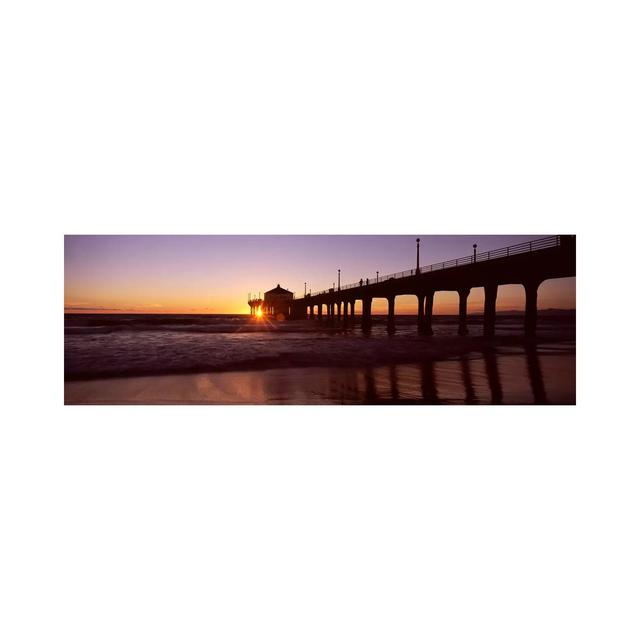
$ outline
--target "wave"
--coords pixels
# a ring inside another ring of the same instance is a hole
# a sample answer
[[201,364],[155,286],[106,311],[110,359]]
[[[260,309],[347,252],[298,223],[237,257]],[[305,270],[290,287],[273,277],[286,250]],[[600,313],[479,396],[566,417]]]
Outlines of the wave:
[[[332,324],[325,319],[286,321],[259,320],[248,315],[186,315],[164,314],[66,314],[64,323],[65,335],[101,335],[124,332],[159,332],[210,334],[239,333],[301,333],[331,332],[339,330],[343,322],[337,318]],[[575,317],[564,314],[544,315],[539,318],[540,325],[549,324],[567,325],[575,322]],[[518,328],[524,320],[522,314],[499,314],[496,320],[497,326]],[[457,326],[458,320],[457,315],[436,315],[433,319],[434,325]],[[399,315],[395,317],[395,326],[402,327],[415,326],[417,318],[411,315]],[[470,326],[482,324],[482,316],[470,315],[467,322]],[[375,315],[371,318],[374,324],[386,324],[386,315]]]

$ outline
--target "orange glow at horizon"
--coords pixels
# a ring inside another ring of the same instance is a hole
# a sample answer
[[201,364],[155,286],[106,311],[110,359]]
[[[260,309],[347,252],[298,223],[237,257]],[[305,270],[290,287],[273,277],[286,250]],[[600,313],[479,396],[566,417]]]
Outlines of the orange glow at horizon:
[[[98,314],[119,313],[142,314],[224,314],[249,315],[250,310],[245,301],[231,292],[204,299],[192,292],[187,296],[175,290],[160,295],[157,291],[131,290],[118,297],[116,292],[105,290],[90,291],[70,287],[66,290],[64,309],[65,313],[94,313]],[[538,291],[538,309],[575,309],[575,278],[570,284],[561,280],[544,281]],[[524,288],[518,285],[505,285],[498,288],[497,311],[523,311],[525,302]],[[458,313],[458,293],[451,291],[436,292],[434,300],[434,315],[454,315]],[[396,296],[395,315],[417,315],[417,298],[411,295]],[[468,314],[483,314],[484,296],[483,288],[473,288],[468,299]],[[376,315],[387,314],[387,300],[382,298],[374,298],[371,311]],[[264,317],[263,308],[256,308],[256,317]],[[356,314],[361,314],[361,301],[356,302]]]
[[[246,292],[263,291],[278,284],[299,295],[306,289],[316,291],[331,285],[335,265],[341,266],[342,283],[356,282],[368,274],[396,272],[411,264],[414,254],[415,237],[410,236],[65,236],[65,282],[64,309],[65,313],[196,314],[221,314],[250,315]],[[544,281],[538,292],[538,308],[575,309],[575,278]],[[431,261],[464,254],[474,237],[436,236],[422,239],[430,248],[426,260]],[[524,310],[524,288],[518,285],[504,285],[499,288],[496,307],[499,311]],[[458,312],[458,295],[454,290],[435,293],[434,314],[454,314]],[[417,311],[417,296],[396,296],[395,312],[399,315],[415,315]],[[505,246],[529,237],[511,236],[488,236],[481,239],[482,247]],[[474,288],[468,298],[468,313],[483,313],[484,295],[482,288]],[[387,300],[375,297],[372,307],[373,314],[387,313]],[[356,314],[362,306],[358,301]]]
[[233,291],[223,291],[201,296],[199,291],[181,291],[174,287],[168,288],[163,291],[156,287],[147,287],[143,286],[128,289],[120,288],[115,290],[105,287],[83,288],[71,286],[65,289],[64,311],[68,313],[112,313],[151,314],[155,313],[178,314],[249,314],[249,308],[245,301]]

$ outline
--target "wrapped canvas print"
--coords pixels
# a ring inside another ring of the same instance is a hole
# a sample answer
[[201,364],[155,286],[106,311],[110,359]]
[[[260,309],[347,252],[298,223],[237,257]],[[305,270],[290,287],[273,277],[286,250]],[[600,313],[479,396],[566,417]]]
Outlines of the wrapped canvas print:
[[575,235],[500,236],[379,236],[335,235],[243,236],[65,236],[65,404],[575,404]]

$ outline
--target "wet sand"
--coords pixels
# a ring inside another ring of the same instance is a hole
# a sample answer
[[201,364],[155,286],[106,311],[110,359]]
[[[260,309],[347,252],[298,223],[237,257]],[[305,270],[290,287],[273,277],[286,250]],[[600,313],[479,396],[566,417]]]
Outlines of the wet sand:
[[510,347],[473,352],[445,360],[428,360],[416,363],[399,363],[352,367],[297,367],[257,370],[171,375],[142,376],[65,382],[65,404],[575,404],[575,350],[561,345],[539,345],[534,348]]

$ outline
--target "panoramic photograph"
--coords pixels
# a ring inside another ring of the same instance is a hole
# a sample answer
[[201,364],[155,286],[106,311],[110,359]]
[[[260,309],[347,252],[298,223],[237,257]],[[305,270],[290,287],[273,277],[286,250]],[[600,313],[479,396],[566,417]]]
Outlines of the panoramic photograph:
[[486,405],[575,404],[576,238],[569,235],[413,235],[67,235],[64,241],[64,404],[455,404]]

